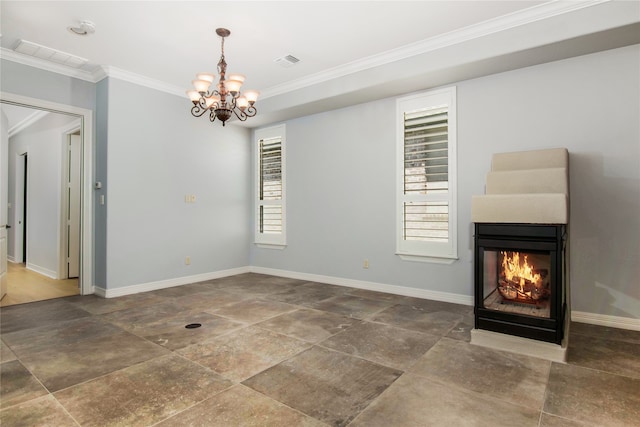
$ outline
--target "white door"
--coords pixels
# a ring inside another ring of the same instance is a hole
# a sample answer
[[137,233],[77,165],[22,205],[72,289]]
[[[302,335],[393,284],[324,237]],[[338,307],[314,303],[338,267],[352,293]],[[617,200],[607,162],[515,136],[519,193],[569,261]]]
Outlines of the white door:
[[7,231],[6,227],[8,215],[8,135],[7,131],[8,127],[8,120],[4,112],[0,112],[1,117],[0,136],[0,300],[7,294]]
[[80,135],[72,134],[69,140],[69,173],[68,198],[69,202],[68,223],[68,255],[68,278],[75,278],[79,277],[80,256],[80,212],[81,208],[80,204],[81,156],[81,147],[82,143]]

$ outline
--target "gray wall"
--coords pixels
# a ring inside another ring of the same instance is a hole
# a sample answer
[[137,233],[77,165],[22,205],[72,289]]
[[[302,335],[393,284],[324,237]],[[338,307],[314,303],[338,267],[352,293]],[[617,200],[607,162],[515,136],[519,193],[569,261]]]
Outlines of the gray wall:
[[108,97],[109,79],[105,78],[96,84],[96,118],[95,122],[96,129],[94,175],[94,182],[101,182],[102,189],[95,189],[94,200],[94,257],[95,261],[94,266],[94,285],[105,289],[107,285],[107,212],[106,205],[101,204],[100,197],[103,196],[106,201],[106,196],[108,187],[107,170],[108,148]]
[[[251,161],[249,139],[250,131],[236,126],[222,127],[220,123],[211,124],[207,118],[193,118],[190,113],[190,104],[187,99],[110,78],[108,84],[108,149],[107,172],[109,180],[106,196],[107,242],[107,285],[109,289],[248,266]],[[185,204],[186,194],[195,194],[197,203]],[[191,265],[185,265],[186,256],[191,257]]]
[[29,97],[88,109],[95,110],[95,84],[90,82],[43,70],[6,60],[0,60],[1,71],[0,76],[0,84],[3,91]]
[[[640,317],[640,288],[636,279],[640,274],[640,103],[639,60],[640,46],[628,47],[527,68],[458,83],[458,261],[451,265],[401,261],[395,254],[394,98],[287,121],[287,185],[288,247],[281,251],[251,247],[251,263],[256,266],[360,280],[472,296],[472,238],[470,212],[471,195],[484,193],[485,174],[489,171],[491,153],[559,147],[567,147],[570,153],[571,205],[571,287],[573,310],[633,318]],[[361,266],[366,257],[371,267],[365,270]]]

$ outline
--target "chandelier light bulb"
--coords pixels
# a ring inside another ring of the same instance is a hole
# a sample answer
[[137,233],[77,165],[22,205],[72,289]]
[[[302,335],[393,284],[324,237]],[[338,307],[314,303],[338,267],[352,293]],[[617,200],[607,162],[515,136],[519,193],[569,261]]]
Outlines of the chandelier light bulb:
[[246,90],[243,95],[252,106],[256,101],[260,93],[260,92],[253,90]]
[[192,102],[197,103],[199,100],[201,96],[198,91],[192,90],[187,90],[186,93]]
[[230,74],[227,76],[227,80],[235,80],[241,82],[239,83],[244,83],[245,79],[245,76],[241,74]]
[[212,83],[206,80],[193,80],[192,83],[193,84],[196,91],[200,93],[205,93],[209,90],[208,89],[211,84]]
[[239,92],[242,85],[242,82],[235,80],[228,80],[224,82],[224,84],[227,90],[233,94]]
[[213,83],[215,79],[215,75],[211,73],[203,73],[205,72],[196,74],[196,79],[199,80],[204,80],[210,82],[208,83]]
[[249,103],[245,97],[243,96],[241,96],[236,99],[236,106],[242,110],[246,109],[249,105]]

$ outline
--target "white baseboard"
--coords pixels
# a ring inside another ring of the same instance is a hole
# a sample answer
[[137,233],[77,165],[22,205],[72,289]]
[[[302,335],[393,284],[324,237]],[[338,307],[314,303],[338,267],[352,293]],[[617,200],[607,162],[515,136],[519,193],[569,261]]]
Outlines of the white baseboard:
[[30,270],[48,277],[55,280],[58,279],[57,274],[57,272],[31,263],[27,262],[26,269]]
[[473,305],[473,297],[465,295],[443,292],[386,284],[329,276],[305,273],[261,267],[251,266],[250,271],[254,273],[264,274],[322,283],[388,293],[399,295],[440,301],[466,305]]
[[[109,289],[98,286],[94,287],[95,295],[106,298],[110,298],[156,290],[193,283],[221,278],[250,272],[321,283],[388,293],[399,295],[473,306],[473,296],[443,292],[372,282],[284,270],[253,266],[246,266],[237,268],[141,284]],[[576,311],[571,311],[571,320],[575,322],[632,330],[640,331],[640,319],[629,318]],[[28,268],[51,277],[55,278],[53,272],[29,264]]]
[[571,315],[571,320],[575,322],[591,324],[595,325],[612,327],[616,328],[640,331],[640,319],[636,318],[632,318],[597,314],[572,310]]
[[13,263],[17,263],[17,261],[16,261],[14,256],[7,255],[7,261]]
[[150,291],[183,285],[226,277],[250,272],[249,266],[207,273],[164,280],[122,287],[106,289],[95,285],[95,294],[105,298],[110,298]]

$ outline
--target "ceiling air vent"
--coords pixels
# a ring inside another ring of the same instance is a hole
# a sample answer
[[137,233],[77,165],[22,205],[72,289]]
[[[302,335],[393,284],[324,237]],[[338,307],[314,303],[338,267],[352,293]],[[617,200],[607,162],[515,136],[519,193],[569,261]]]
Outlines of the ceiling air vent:
[[285,68],[287,68],[291,67],[300,61],[299,59],[291,55],[286,55],[286,56],[279,58],[278,58],[273,61]]
[[83,69],[84,65],[88,63],[88,60],[68,53],[63,52],[41,45],[23,40],[19,40],[18,44],[14,49],[15,52],[64,65],[78,69]]

